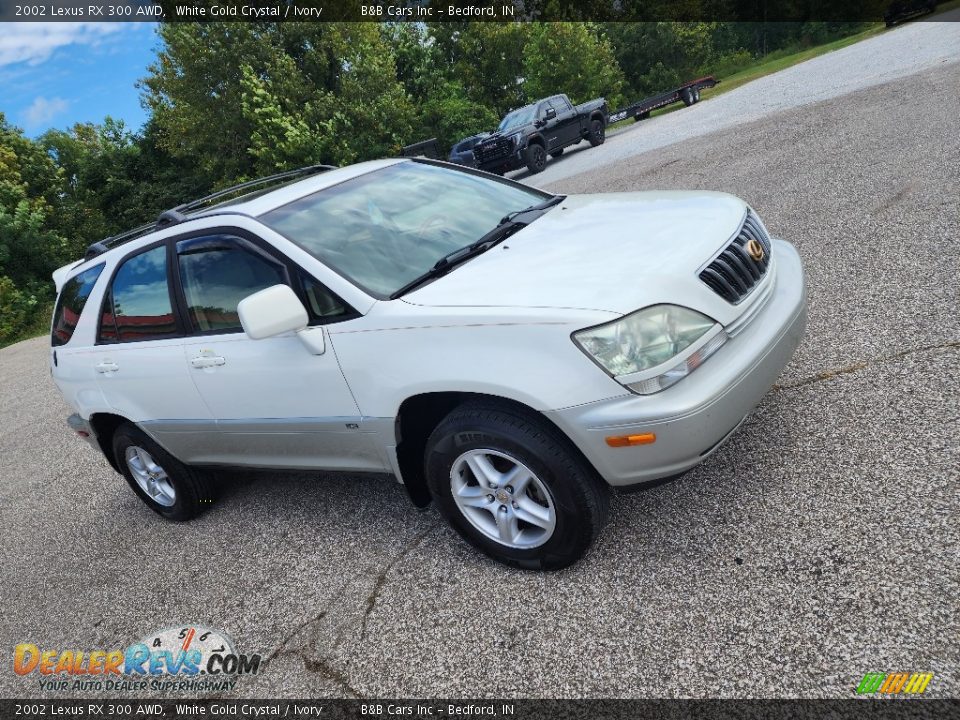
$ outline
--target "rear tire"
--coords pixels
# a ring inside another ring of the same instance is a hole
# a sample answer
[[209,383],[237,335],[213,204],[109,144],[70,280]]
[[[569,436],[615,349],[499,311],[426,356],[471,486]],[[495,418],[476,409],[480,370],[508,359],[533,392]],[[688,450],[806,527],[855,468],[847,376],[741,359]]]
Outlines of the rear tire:
[[533,143],[528,146],[524,152],[524,158],[528,169],[530,173],[535,174],[542,172],[544,170],[547,160],[547,154],[543,146],[537,143]]
[[591,121],[588,139],[592,147],[595,147],[604,143],[605,141],[605,125],[603,121],[599,119],[595,119]]
[[609,510],[609,488],[560,434],[542,419],[506,406],[488,403],[467,403],[453,410],[435,429],[426,443],[425,466],[429,487],[441,513],[467,542],[501,563],[526,569],[553,570],[569,566],[584,555],[603,527]]
[[168,453],[145,433],[134,425],[127,423],[117,428],[113,438],[113,451],[118,466],[130,486],[145,504],[158,514],[170,520],[183,521],[194,518],[213,503],[213,484],[207,472],[185,465]]
[[695,102],[691,88],[684,88],[680,93],[680,97],[685,106],[689,107]]
[[694,104],[699,102],[700,100],[700,89],[698,88],[694,88],[693,91],[693,102]]

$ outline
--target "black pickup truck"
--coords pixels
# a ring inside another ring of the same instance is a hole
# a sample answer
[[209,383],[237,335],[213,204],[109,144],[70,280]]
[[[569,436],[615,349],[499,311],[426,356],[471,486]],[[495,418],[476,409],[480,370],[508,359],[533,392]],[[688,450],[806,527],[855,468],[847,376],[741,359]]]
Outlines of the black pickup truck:
[[499,174],[526,166],[532,174],[544,170],[548,155],[558,157],[566,147],[588,140],[595,147],[604,142],[607,119],[607,105],[603,97],[574,107],[566,95],[560,93],[512,111],[503,118],[496,132],[476,145],[473,150],[477,168]]

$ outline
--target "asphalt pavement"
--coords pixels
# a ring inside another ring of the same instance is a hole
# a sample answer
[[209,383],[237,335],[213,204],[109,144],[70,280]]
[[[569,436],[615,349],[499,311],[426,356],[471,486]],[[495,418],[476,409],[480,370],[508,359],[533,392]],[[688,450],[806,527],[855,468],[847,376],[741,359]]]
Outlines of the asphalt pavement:
[[[568,570],[547,575],[507,569],[471,551],[433,511],[414,510],[401,487],[385,477],[236,472],[219,504],[193,523],[171,524],[150,513],[98,454],[67,432],[63,419],[69,412],[49,378],[45,338],[0,350],[0,560],[0,648],[7,654],[22,641],[62,649],[120,648],[160,628],[195,622],[228,632],[242,651],[271,658],[262,674],[242,679],[227,697],[850,697],[865,672],[934,672],[928,697],[960,696],[960,442],[960,307],[957,282],[960,269],[960,63],[938,62],[890,81],[753,118],[732,127],[606,161],[541,184],[566,193],[672,188],[728,190],[749,200],[774,234],[796,243],[808,273],[810,322],[804,343],[771,392],[726,445],[684,478],[646,492],[614,497],[610,523],[587,558]],[[7,663],[0,675],[0,695],[50,697],[33,677],[16,677]],[[907,56],[926,35],[957,30],[915,23],[881,36],[902,39]],[[616,141],[644,145],[650,121]],[[722,101],[723,97],[654,121],[662,125]],[[605,157],[594,150],[565,157],[555,168],[582,160]],[[750,85],[724,96],[730,104],[750,92]]]

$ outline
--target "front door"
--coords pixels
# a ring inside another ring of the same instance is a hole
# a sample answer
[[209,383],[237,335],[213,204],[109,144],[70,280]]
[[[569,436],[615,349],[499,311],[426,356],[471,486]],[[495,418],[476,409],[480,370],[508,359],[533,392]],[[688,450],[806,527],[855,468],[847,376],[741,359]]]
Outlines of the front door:
[[548,153],[565,145],[562,135],[562,130],[559,117],[547,118],[548,110],[556,110],[550,100],[546,100],[539,105],[538,112],[538,117],[543,124],[541,132],[546,141]]
[[176,245],[178,290],[190,333],[183,344],[187,369],[218,425],[221,440],[201,461],[252,466],[357,470],[387,470],[371,438],[328,341],[323,354],[312,354],[294,334],[252,341],[242,330],[236,308],[240,300],[253,293],[280,283],[291,285],[306,302],[312,320],[318,324],[349,316],[348,308],[306,275],[268,249],[244,236],[222,233],[180,240]]
[[559,134],[564,145],[570,144],[576,141],[580,135],[580,128],[579,119],[574,109],[571,105],[563,96],[552,99],[551,103],[557,111],[557,118],[559,130]]

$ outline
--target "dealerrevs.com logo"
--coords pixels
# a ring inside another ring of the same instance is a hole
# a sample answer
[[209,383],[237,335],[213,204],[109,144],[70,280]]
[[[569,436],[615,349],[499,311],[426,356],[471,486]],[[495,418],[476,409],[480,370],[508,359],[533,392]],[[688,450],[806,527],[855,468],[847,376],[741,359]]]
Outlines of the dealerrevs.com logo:
[[75,691],[92,690],[118,692],[139,691],[192,691],[233,690],[239,676],[257,674],[261,669],[262,655],[238,653],[231,638],[224,632],[196,625],[162,629],[123,649],[48,649],[29,643],[21,643],[14,648],[13,669],[18,676],[37,676],[42,690],[57,691]]

